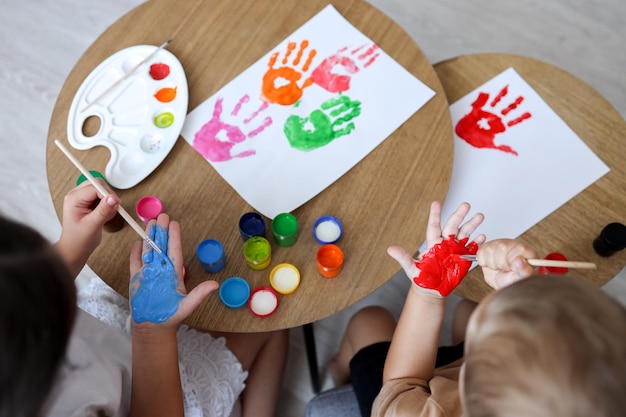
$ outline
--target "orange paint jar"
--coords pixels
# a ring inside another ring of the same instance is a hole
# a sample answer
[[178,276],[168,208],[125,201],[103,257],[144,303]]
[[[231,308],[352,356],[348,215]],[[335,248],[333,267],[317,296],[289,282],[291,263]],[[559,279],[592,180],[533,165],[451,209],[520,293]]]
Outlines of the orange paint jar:
[[325,244],[317,251],[317,268],[319,273],[326,278],[334,278],[339,274],[342,268],[344,260],[344,255],[342,250],[337,245],[331,244]]

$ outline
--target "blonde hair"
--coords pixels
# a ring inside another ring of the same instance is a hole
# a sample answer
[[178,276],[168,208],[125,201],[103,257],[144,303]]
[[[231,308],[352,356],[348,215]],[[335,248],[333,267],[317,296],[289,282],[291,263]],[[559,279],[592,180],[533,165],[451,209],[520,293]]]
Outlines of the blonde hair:
[[623,416],[626,411],[626,312],[622,306],[591,284],[571,276],[534,276],[516,283],[499,291],[478,308],[468,327],[463,380],[463,403],[466,415],[472,417],[544,417]]

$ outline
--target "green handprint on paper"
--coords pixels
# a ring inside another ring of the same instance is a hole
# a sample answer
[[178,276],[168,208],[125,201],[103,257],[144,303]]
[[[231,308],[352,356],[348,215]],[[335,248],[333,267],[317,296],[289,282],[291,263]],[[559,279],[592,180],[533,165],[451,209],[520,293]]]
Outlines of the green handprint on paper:
[[289,116],[284,125],[284,132],[291,146],[296,149],[303,151],[310,151],[325,146],[335,139],[349,134],[356,128],[352,120],[359,116],[361,112],[361,102],[351,99],[343,94],[338,97],[330,99],[323,103],[320,109],[316,109],[307,117],[302,118],[296,115]]

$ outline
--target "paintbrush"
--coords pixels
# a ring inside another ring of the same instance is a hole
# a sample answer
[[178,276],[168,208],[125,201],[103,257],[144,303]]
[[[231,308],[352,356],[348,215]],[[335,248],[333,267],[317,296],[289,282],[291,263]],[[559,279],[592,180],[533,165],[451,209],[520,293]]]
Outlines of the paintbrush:
[[[68,158],[80,171],[104,198],[110,194],[92,175],[69,151],[57,138],[54,142]],[[147,235],[145,231],[120,204],[117,209],[118,212],[131,227],[138,233],[140,237],[158,253],[163,255],[161,250],[151,238]]]
[[86,110],[92,105],[97,102],[112,90],[123,81],[131,75],[144,64],[154,57],[157,53],[168,45],[173,39],[169,39],[157,48],[149,55],[132,68],[127,72],[119,79],[94,99],[86,104],[87,105],[80,110],[83,112]]
[[[560,267],[564,268],[581,269],[596,269],[596,264],[589,262],[567,261],[554,260],[538,259],[527,259],[527,261],[530,265],[534,267],[538,266],[551,267]],[[473,261],[473,262],[477,261],[477,255],[460,255],[460,257],[466,260]]]

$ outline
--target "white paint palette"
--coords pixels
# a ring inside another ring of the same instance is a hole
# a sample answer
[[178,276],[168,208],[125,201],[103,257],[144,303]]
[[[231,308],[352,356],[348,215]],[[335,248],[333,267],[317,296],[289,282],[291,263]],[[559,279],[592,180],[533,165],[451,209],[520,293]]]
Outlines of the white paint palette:
[[[68,141],[76,149],[84,150],[103,145],[110,150],[111,156],[104,173],[108,183],[119,190],[131,188],[147,177],[164,159],[171,150],[179,136],[186,116],[188,103],[188,89],[186,77],[181,64],[172,53],[164,49],[157,51],[155,55],[116,85],[115,84],[158,48],[151,45],[137,45],[119,51],[105,60],[92,71],[80,86],[70,107],[67,126]],[[95,134],[88,136],[83,132],[87,119],[97,118],[100,124]],[[98,99],[113,84],[113,89]],[[92,105],[88,104],[97,99]]]

